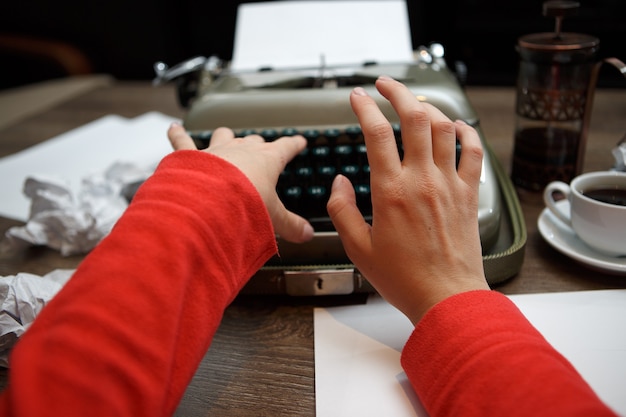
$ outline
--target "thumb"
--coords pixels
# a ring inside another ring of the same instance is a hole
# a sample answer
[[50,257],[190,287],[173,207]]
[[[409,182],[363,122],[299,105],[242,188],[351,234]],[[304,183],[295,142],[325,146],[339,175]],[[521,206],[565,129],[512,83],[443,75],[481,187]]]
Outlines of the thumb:
[[334,180],[332,185],[331,194],[327,205],[327,209],[334,226],[340,237],[345,250],[350,259],[354,262],[354,256],[361,253],[369,247],[367,243],[371,242],[370,225],[364,220],[362,215],[356,204],[356,198],[354,189],[350,181],[342,175],[338,175]]
[[276,196],[277,201],[276,205],[273,205],[275,208],[274,212],[270,213],[271,220],[274,227],[275,233],[285,240],[296,243],[306,242],[312,239],[314,235],[314,230],[310,223],[302,217],[294,213],[287,210]]
[[192,138],[188,135],[184,127],[178,123],[174,121],[171,125],[167,133],[168,138],[174,150],[197,150]]

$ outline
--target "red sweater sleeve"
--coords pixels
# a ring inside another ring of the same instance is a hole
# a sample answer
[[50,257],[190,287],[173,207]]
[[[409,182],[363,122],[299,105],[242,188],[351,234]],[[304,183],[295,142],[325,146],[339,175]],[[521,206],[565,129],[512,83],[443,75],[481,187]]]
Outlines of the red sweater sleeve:
[[556,351],[528,321],[514,304],[505,296],[494,291],[473,291],[454,296],[433,307],[418,324],[402,352],[402,364],[416,392],[430,415],[435,416],[525,417],[530,416],[614,416],[566,359]]
[[111,232],[80,265],[72,278],[42,312],[14,349],[10,361],[9,383],[0,400],[0,416],[10,416],[167,416],[172,415],[219,325],[224,310],[252,274],[278,250],[268,214],[257,191],[241,171],[229,163],[207,153],[195,151],[177,151],[165,158],[154,174],[139,190],[130,206]]

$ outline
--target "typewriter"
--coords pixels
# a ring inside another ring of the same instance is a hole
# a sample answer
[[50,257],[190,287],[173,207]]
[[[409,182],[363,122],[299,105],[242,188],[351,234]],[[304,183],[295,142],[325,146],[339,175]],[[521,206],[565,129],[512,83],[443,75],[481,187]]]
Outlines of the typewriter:
[[[292,295],[344,294],[372,289],[349,261],[326,211],[326,204],[334,176],[340,173],[351,179],[357,195],[357,204],[366,219],[371,219],[369,170],[362,133],[349,103],[349,92],[357,85],[365,88],[377,101],[380,108],[394,127],[400,155],[402,150],[398,117],[389,104],[375,89],[374,82],[381,73],[390,76],[404,83],[413,91],[417,99],[433,104],[453,120],[460,119],[475,127],[484,141],[478,118],[467,99],[456,76],[446,65],[441,44],[417,49],[414,62],[395,64],[368,63],[349,67],[283,69],[279,71],[269,69],[251,72],[231,72],[216,58],[197,57],[170,69],[160,62],[155,65],[157,83],[177,78],[180,105],[187,108],[183,123],[199,148],[206,148],[210,143],[212,131],[221,126],[231,127],[237,136],[258,134],[269,140],[286,135],[301,134],[307,139],[308,147],[289,164],[278,180],[277,192],[287,208],[309,219],[316,231],[314,240],[303,244],[294,244],[277,237],[280,255],[269,261],[250,282],[246,290],[256,293],[286,293]],[[479,191],[479,208],[477,216],[484,255],[498,239],[502,209],[499,186],[490,158],[486,157],[483,162]],[[457,144],[457,153],[463,152]]]

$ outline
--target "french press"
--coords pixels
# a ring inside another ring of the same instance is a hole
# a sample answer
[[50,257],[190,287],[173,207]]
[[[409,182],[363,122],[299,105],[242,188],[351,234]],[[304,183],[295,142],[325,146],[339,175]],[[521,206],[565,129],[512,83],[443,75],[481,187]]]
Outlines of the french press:
[[555,32],[530,34],[520,37],[516,48],[520,58],[516,97],[516,122],[511,179],[520,194],[542,191],[549,182],[557,180],[569,182],[581,172],[583,162],[595,86],[600,65],[605,61],[613,65],[626,75],[626,64],[615,58],[609,58],[597,63],[596,56],[599,46],[599,38],[584,34],[561,32],[563,18],[576,14],[580,3],[569,1],[548,1],[543,4],[543,15],[556,18]]

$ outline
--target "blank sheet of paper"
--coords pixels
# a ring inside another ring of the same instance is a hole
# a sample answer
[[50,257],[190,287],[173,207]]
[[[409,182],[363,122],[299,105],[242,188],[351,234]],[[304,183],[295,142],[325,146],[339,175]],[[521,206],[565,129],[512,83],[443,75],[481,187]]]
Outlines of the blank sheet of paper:
[[[371,296],[366,305],[314,309],[316,386],[316,409],[318,417],[367,416],[392,415],[396,417],[423,417],[427,415],[413,392],[399,363],[401,349],[412,331],[412,326],[404,316],[378,296]],[[621,415],[626,415],[626,397],[623,392],[626,382],[626,290],[596,291],[519,295],[510,297],[548,341],[570,361],[604,401]]]
[[406,3],[402,0],[360,1],[356,0],[336,1],[288,1],[242,4],[238,9],[231,69],[236,72],[243,71],[256,71],[263,68],[281,69],[288,68],[318,68],[322,64],[326,66],[361,65],[368,62],[388,63],[409,62],[413,59],[410,28]]

